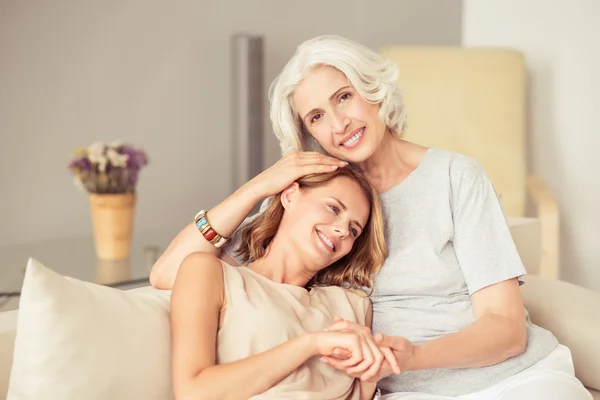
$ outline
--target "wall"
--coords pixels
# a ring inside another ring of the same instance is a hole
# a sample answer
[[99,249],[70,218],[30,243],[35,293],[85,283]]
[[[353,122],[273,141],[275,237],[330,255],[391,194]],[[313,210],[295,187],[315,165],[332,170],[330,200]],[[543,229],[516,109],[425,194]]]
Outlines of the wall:
[[494,0],[486,1],[468,0],[463,3],[462,43],[468,46],[497,46],[518,48],[526,55],[530,82],[530,143],[531,169],[544,178],[557,198],[561,213],[561,274],[564,279],[600,291],[600,210],[598,199],[600,195],[600,183],[597,151],[600,147],[600,121],[598,117],[600,85],[600,26],[596,23],[600,17],[600,3],[594,0],[573,0],[569,4],[539,0]]
[[[189,221],[198,209],[210,207],[230,193],[230,135],[229,36],[236,31],[265,35],[266,53],[265,89],[301,41],[326,32],[344,35],[376,48],[386,44],[460,44],[461,1],[411,0],[347,1],[340,0],[291,2],[271,0],[244,1],[240,0],[157,2],[141,0],[117,1],[60,0],[49,2],[22,0],[0,2],[0,212],[0,246],[82,234],[91,231],[86,195],[75,190],[66,167],[71,151],[94,141],[123,140],[142,147],[149,153],[151,164],[142,171],[136,220],[136,229],[167,229],[175,232]],[[265,167],[280,156],[266,116]]]

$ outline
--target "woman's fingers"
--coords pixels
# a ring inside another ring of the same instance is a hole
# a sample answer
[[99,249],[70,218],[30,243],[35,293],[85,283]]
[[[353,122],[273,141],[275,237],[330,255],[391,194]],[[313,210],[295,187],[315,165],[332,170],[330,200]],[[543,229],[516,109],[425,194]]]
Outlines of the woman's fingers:
[[[347,369],[348,368],[343,365],[342,364],[342,360],[332,357],[321,357],[321,361],[332,367],[336,369],[344,372],[347,373]],[[359,376],[358,374],[357,376],[349,375],[358,378]]]
[[336,331],[350,329],[348,324],[347,321],[343,320],[340,321],[336,322],[335,322],[326,329],[329,331]]
[[351,356],[351,352],[345,349],[341,348],[336,348],[333,350],[333,354],[332,356],[338,359],[346,359],[350,357]]
[[350,357],[345,360],[341,360],[341,365],[346,366],[350,366],[355,365],[362,361],[365,356],[364,352],[363,354],[364,349],[358,335],[348,335],[350,343],[347,345],[346,349],[351,352]]
[[293,151],[283,157],[269,168],[262,172],[252,179],[255,190],[265,197],[279,193],[295,181],[304,176],[308,175],[326,173],[332,172],[338,168],[348,165],[347,162],[316,152],[303,152]]
[[389,364],[393,372],[393,373],[397,375],[401,373],[401,370],[399,366],[398,360],[393,352],[390,348],[386,347],[382,347],[380,348],[385,358],[385,359]]
[[313,158],[315,159],[300,159],[295,161],[295,165],[299,167],[303,167],[313,165],[323,165],[332,166],[343,167],[347,165],[347,163],[339,160],[327,158],[321,159]]
[[[330,351],[328,356],[321,357],[321,361],[336,369],[343,371],[348,375],[366,381],[374,379],[380,379],[391,374],[400,374],[401,370],[395,353],[390,347],[379,345],[385,339],[382,334],[378,333],[371,337],[370,331],[363,333],[357,331],[346,329],[336,334],[334,330],[329,330],[330,333],[343,340]],[[348,321],[341,321],[336,316],[334,325],[339,324],[347,325]]]
[[[370,358],[364,357],[364,361],[355,366],[349,368],[346,372],[350,375],[364,375],[366,376],[365,380],[369,379],[377,374],[384,360],[383,354],[379,348],[372,340],[370,336],[368,337],[363,335],[364,345],[368,347],[371,356]],[[363,354],[365,353],[363,350]]]
[[347,162],[342,160],[319,153],[315,152],[302,152],[297,154],[299,155],[295,159],[300,165],[304,165],[313,163],[322,164],[335,165],[344,166],[348,164]]
[[377,332],[373,337],[375,342],[382,350],[386,359],[391,366],[392,370],[395,374],[401,374],[401,369],[400,369],[398,360],[393,351],[389,343],[385,343],[385,339],[383,333]]
[[299,158],[293,160],[292,168],[293,168],[295,179],[304,176],[312,174],[325,173],[332,172],[338,168],[346,166],[348,162],[341,161],[337,159],[321,155],[311,157]]
[[326,173],[330,173],[336,170],[341,167],[331,165],[307,165],[300,168],[297,173],[298,178],[309,175]]
[[[373,380],[377,381],[392,374],[399,375],[401,371],[398,364],[398,361],[393,352],[390,348],[384,347],[380,349],[384,356],[383,362],[381,364],[378,370],[373,373],[374,369],[370,369],[358,377],[362,381],[368,381]],[[357,377],[353,373],[351,376]]]
[[351,374],[348,372],[349,368],[362,364],[364,361],[364,351],[361,358],[353,357],[343,358],[335,356],[327,356],[321,357],[321,361],[338,370],[342,371],[347,374],[355,378],[359,378],[361,374]]

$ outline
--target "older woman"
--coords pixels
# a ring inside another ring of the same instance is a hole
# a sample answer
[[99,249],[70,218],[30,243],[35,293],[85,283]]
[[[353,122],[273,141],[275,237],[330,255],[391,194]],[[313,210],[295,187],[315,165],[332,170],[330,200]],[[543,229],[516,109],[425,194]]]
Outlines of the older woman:
[[[368,48],[341,37],[323,36],[302,43],[270,88],[271,120],[285,156],[272,167],[243,186],[238,192],[210,212],[224,234],[232,234],[245,216],[259,200],[272,194],[276,186],[288,183],[304,168],[316,172],[342,160],[359,165],[380,196],[386,218],[389,256],[377,277],[373,294],[373,327],[380,344],[393,348],[403,373],[378,382],[387,399],[589,399],[590,395],[575,377],[570,353],[551,333],[531,323],[521,300],[518,279],[526,273],[513,242],[493,185],[477,162],[460,154],[420,146],[402,139],[406,117],[402,97],[396,84],[398,76],[397,67]],[[189,227],[183,230],[155,267],[155,283],[160,286],[169,286],[179,257],[198,244],[198,235]],[[363,329],[350,322],[341,321],[329,329]],[[332,366],[347,371],[339,359],[330,357],[323,360]],[[232,257],[236,243],[233,239],[225,250]]]

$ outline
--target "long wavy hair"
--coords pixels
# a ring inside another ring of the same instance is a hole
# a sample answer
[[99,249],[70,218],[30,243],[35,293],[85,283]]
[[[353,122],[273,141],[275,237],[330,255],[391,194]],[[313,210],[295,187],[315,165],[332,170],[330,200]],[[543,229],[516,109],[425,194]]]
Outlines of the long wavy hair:
[[[314,188],[322,186],[333,179],[344,176],[350,178],[358,183],[369,201],[370,205],[370,215],[362,233],[356,240],[350,252],[334,263],[316,273],[306,286],[307,288],[318,286],[343,286],[358,289],[370,288],[372,293],[373,287],[373,275],[379,272],[388,254],[388,250],[384,238],[384,221],[382,208],[377,193],[359,170],[354,167],[347,166],[328,173],[310,175],[300,178],[297,182],[301,188]],[[244,263],[260,259],[266,254],[267,250],[279,228],[284,212],[284,208],[281,202],[281,192],[271,199],[265,210],[258,215],[249,223],[242,228],[240,246],[237,252]]]

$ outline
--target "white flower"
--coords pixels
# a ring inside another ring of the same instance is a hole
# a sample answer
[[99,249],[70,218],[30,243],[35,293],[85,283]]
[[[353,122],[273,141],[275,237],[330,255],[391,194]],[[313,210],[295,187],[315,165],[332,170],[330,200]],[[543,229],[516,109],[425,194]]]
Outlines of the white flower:
[[90,159],[93,157],[97,156],[101,156],[104,152],[105,148],[104,144],[100,142],[96,142],[89,145],[87,149]]
[[106,162],[107,160],[106,156],[104,154],[90,153],[88,156],[89,159],[91,163],[97,164],[102,162]]
[[121,141],[114,141],[108,145],[113,148],[117,148],[123,145],[123,142]]
[[91,163],[97,165],[100,172],[105,172],[106,168],[107,165],[109,160],[108,159],[104,154],[90,153],[88,157]]
[[98,168],[100,172],[105,172],[108,161],[109,160],[105,157],[103,157],[98,160]]
[[122,167],[122,168],[126,167],[129,156],[125,154],[122,155],[113,149],[108,149],[106,155],[111,165],[115,167]]

